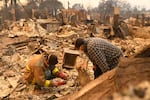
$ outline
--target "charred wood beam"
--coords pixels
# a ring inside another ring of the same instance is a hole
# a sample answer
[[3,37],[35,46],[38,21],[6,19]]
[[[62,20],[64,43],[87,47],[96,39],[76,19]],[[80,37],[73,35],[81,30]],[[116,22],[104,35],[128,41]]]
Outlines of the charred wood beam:
[[20,47],[28,45],[28,43],[33,41],[37,41],[37,39],[35,38],[30,38],[28,39],[23,41],[17,42],[10,44],[6,45],[9,47],[9,46],[13,46],[17,48]]

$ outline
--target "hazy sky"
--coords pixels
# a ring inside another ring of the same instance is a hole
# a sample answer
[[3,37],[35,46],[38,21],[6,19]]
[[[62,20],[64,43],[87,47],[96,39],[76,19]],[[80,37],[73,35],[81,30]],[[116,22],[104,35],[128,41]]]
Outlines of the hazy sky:
[[[99,1],[102,1],[100,0],[58,0],[62,2],[65,7],[67,7],[67,2],[69,1],[70,2],[70,6],[71,6],[75,3],[83,3],[84,7],[88,7],[88,6],[92,7],[95,6],[93,7],[97,6]],[[132,6],[136,6],[139,5],[140,7],[144,7],[148,9],[150,9],[150,0],[123,0],[129,2]]]
[[[58,0],[62,2],[66,9],[68,4],[68,1],[70,2],[70,6],[71,8],[73,4],[78,3],[82,3],[85,8],[90,7],[94,7],[98,6],[98,2],[102,0],[100,0]],[[140,6],[140,8],[144,7],[148,9],[150,9],[150,0],[124,0],[122,1],[127,1],[128,2],[133,6]],[[28,0],[19,0],[22,2],[26,2]]]

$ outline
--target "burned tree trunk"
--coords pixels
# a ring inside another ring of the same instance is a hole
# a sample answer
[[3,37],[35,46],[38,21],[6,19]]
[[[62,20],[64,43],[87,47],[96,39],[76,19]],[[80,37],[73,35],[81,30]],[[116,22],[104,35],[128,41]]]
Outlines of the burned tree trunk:
[[126,36],[130,34],[129,33],[128,27],[126,23],[122,21],[120,21],[119,14],[119,8],[116,7],[114,12],[114,16],[113,29],[116,37],[121,37],[119,38],[125,39]]

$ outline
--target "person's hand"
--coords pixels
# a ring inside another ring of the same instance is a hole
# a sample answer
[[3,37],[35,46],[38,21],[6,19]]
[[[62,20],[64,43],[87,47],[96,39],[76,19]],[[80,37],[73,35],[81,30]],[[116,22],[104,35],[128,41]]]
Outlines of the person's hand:
[[93,66],[93,70],[96,70],[96,68],[97,67]]
[[66,81],[62,80],[64,81],[58,81],[52,80],[51,82],[51,86],[60,86],[66,84]]
[[66,73],[63,79],[65,80],[69,80],[71,77],[68,75]]
[[83,70],[87,70],[87,63],[85,62],[80,65],[82,66],[81,69]]
[[79,57],[78,56],[76,63],[76,69],[78,70],[82,69],[80,70],[86,70],[87,68],[87,63],[89,62],[84,59]]
[[69,75],[65,74],[67,73],[62,72],[58,72],[57,75],[59,77],[65,80],[68,80],[69,79]]

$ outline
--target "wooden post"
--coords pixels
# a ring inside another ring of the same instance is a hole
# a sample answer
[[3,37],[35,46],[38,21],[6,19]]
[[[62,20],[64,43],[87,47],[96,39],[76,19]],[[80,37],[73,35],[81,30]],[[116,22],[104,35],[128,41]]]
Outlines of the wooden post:
[[35,10],[33,8],[32,10],[32,19],[33,19],[35,14]]
[[117,15],[114,15],[114,20],[113,24],[115,28],[117,28],[119,24],[119,15],[115,14]]
[[13,21],[16,21],[16,15],[15,17],[16,12],[14,7],[12,7],[12,15]]
[[150,17],[148,15],[148,26],[150,23]]
[[114,26],[114,27],[118,27],[119,23],[119,15],[120,11],[118,7],[115,7],[114,10],[114,24],[113,22]]
[[115,35],[115,36],[120,37],[120,33],[121,34],[118,30],[119,22],[119,15],[120,11],[118,7],[115,7],[114,10],[114,14],[113,27]]
[[7,20],[8,11],[7,6],[7,2],[8,4],[7,0],[3,0],[3,7],[2,12],[3,10],[2,18],[3,16],[2,21],[3,24],[6,18]]
[[46,14],[46,17],[49,18],[48,10],[47,6],[45,10]]
[[146,15],[142,14],[142,28],[145,24],[145,16]]

